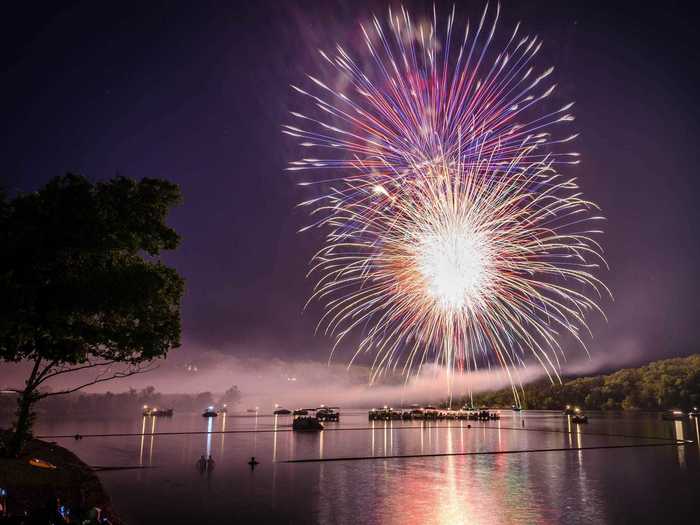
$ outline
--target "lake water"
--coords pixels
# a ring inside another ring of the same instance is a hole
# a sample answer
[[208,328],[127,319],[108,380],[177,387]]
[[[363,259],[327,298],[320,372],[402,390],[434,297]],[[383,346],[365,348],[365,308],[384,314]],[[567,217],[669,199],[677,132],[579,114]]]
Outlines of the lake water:
[[[560,413],[532,411],[517,413],[502,411],[501,421],[369,422],[366,410],[343,410],[340,423],[328,423],[321,433],[292,433],[290,416],[230,414],[207,420],[198,414],[177,414],[172,418],[135,418],[95,420],[41,419],[35,431],[41,435],[192,432],[196,434],[118,436],[114,437],[52,438],[94,466],[146,466],[150,469],[100,471],[99,476],[112,498],[115,509],[129,525],[164,523],[218,524],[223,523],[513,524],[582,523],[699,523],[700,453],[697,445],[667,446],[671,439],[700,439],[697,419],[679,422],[661,421],[658,415],[589,414],[588,425],[572,425]],[[383,459],[379,456],[509,451],[514,453]],[[217,463],[211,474],[200,474],[195,465],[201,454],[211,454]],[[348,458],[370,459],[290,463],[286,460]],[[254,455],[260,464],[252,471],[246,462]],[[259,432],[216,433],[222,430]],[[632,444],[656,446],[621,448]]]

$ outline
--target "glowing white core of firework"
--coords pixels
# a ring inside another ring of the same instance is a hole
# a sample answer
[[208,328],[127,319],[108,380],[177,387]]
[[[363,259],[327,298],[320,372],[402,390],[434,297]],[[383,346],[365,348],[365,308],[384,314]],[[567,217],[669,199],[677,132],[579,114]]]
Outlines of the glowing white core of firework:
[[424,235],[419,248],[418,267],[426,282],[429,295],[442,307],[447,310],[459,310],[472,305],[479,300],[486,282],[488,260],[483,240],[466,225],[458,225]]

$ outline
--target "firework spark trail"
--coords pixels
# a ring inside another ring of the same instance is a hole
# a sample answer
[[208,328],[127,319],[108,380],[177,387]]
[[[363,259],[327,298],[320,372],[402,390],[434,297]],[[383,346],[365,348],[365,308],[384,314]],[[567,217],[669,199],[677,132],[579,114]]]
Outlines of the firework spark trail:
[[531,116],[554,91],[555,85],[546,83],[554,68],[538,72],[532,62],[542,46],[537,36],[521,35],[519,23],[493,60],[490,52],[501,7],[487,7],[474,28],[468,20],[454,56],[455,9],[447,18],[444,39],[440,40],[435,10],[431,24],[415,26],[407,10],[388,14],[388,26],[375,17],[369,27],[361,26],[369,58],[360,63],[338,44],[333,54],[320,51],[324,63],[346,83],[342,91],[309,74],[309,88],[291,87],[312,102],[317,112],[291,114],[298,123],[283,126],[283,132],[300,140],[300,145],[316,152],[314,156],[291,162],[288,170],[321,170],[325,175],[300,184],[320,184],[327,192],[301,204],[311,208],[312,226],[327,230],[326,244],[313,256],[310,274],[319,276],[312,299],[322,300],[326,308],[319,325],[340,341],[354,330],[364,334],[354,357],[366,351],[374,354],[373,380],[389,368],[409,374],[431,358],[451,371],[469,371],[494,360],[509,373],[529,353],[536,357],[551,379],[557,378],[563,352],[558,342],[562,332],[573,336],[585,348],[580,331],[587,328],[585,318],[592,309],[603,313],[588,293],[598,297],[609,290],[592,273],[605,262],[592,223],[601,220],[596,205],[583,199],[574,179],[561,176],[559,168],[578,163],[578,153],[558,151],[577,136],[555,137],[549,130],[574,119],[569,112],[573,104]]

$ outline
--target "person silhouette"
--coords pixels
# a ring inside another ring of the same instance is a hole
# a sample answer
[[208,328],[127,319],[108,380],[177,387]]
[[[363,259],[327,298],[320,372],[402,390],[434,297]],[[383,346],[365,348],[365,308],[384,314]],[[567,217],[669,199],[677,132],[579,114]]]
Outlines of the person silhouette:
[[200,474],[203,474],[204,472],[207,468],[207,461],[204,454],[199,459],[196,464],[197,469],[199,470]]
[[251,468],[251,470],[254,470],[255,468],[259,463],[260,462],[256,461],[255,457],[253,456],[248,463]]
[[209,474],[213,471],[215,466],[215,462],[212,456],[210,454],[208,458],[206,461],[206,467]]

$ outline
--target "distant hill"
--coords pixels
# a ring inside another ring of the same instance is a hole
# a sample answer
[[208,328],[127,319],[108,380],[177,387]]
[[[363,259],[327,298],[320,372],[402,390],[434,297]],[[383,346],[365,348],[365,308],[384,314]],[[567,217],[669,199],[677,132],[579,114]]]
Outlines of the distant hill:
[[[659,360],[637,368],[622,369],[611,374],[569,379],[563,379],[563,384],[552,384],[547,380],[525,385],[522,400],[523,407],[533,409],[560,409],[567,404],[576,405],[586,409],[617,410],[639,409],[648,410],[660,410],[672,408],[688,409],[695,406],[700,406],[700,354],[695,354],[687,357]],[[509,388],[493,392],[488,392],[474,395],[474,404],[478,406],[509,407],[513,404],[513,391]]]

